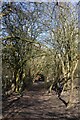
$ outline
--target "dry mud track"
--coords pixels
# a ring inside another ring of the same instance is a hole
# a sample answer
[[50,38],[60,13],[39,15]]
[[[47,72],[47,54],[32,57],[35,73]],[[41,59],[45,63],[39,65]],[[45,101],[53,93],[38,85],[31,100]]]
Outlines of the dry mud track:
[[[53,92],[49,94],[47,92],[44,88],[44,84],[42,83],[35,83],[32,88],[32,89],[28,91],[26,89],[23,95],[23,97],[17,97],[16,95],[12,96],[11,96],[7,99],[4,101],[3,102],[3,120],[18,120],[16,119],[21,120],[47,120],[45,119],[50,120],[80,120],[80,110],[79,112],[80,103],[79,103],[73,108],[67,109],[65,105],[61,102],[55,93],[56,92]],[[10,101],[13,100],[13,102]]]

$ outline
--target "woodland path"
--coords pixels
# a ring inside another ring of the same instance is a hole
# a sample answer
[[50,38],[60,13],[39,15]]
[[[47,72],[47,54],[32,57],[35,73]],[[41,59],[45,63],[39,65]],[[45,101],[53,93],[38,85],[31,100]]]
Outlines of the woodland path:
[[[18,95],[13,95],[11,96],[7,99],[3,101],[3,120],[18,120],[16,119],[21,120],[47,120],[45,119],[50,120],[80,120],[79,117],[80,119],[79,113],[80,115],[79,111],[80,103],[79,103],[76,108],[75,106],[72,110],[72,108],[68,109],[66,107],[59,99],[54,91],[51,93],[47,93],[46,89],[44,87],[44,83],[34,83],[33,87],[29,91],[25,90],[22,97],[17,97],[17,96]],[[14,100],[14,102],[10,102],[13,100]],[[18,98],[17,100],[16,97]]]

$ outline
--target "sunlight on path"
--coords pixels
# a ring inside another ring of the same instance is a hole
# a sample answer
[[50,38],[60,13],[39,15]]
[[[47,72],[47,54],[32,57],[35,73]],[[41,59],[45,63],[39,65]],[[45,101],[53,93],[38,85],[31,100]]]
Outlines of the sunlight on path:
[[22,118],[22,119],[23,120],[23,118],[28,118],[28,119],[29,120],[29,118],[41,118],[41,119],[42,120],[42,118],[53,118],[56,120],[69,120],[70,117],[72,119],[73,117],[77,119],[76,117],[78,117],[78,113],[76,113],[77,111],[75,110],[78,110],[74,108],[74,111],[73,109],[67,110],[69,109],[66,109],[65,105],[59,100],[55,93],[56,92],[53,92],[49,94],[47,92],[44,88],[45,87],[41,87],[40,88],[41,84],[34,84],[34,85],[31,90],[27,91],[26,89],[23,95],[24,96],[20,98],[20,99],[16,101],[7,108],[4,110],[3,114],[4,118],[8,117],[8,119],[13,120],[13,118]]

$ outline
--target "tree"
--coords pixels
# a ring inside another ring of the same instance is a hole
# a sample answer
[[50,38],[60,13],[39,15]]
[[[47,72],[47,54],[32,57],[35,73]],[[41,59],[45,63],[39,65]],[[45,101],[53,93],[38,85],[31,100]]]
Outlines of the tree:
[[[14,84],[14,91],[19,91],[21,83],[24,82],[23,77],[24,76],[28,79],[29,77],[29,82],[31,79],[31,70],[32,66],[31,65],[32,59],[33,59],[37,56],[35,55],[37,50],[40,51],[39,49],[40,47],[40,43],[36,40],[39,33],[41,33],[42,28],[41,24],[37,25],[38,24],[38,20],[40,20],[40,16],[37,20],[38,15],[39,17],[40,15],[40,11],[43,11],[38,9],[38,6],[40,6],[40,4],[32,3],[28,2],[27,4],[21,3],[17,3],[11,2],[13,3],[3,3],[2,8],[2,14],[4,14],[2,20],[2,29],[3,35],[2,33],[3,53],[3,64],[7,65],[10,71],[12,70],[13,75],[10,87],[10,89],[13,82]],[[2,70],[5,71],[5,69]],[[26,77],[27,74],[28,77]],[[7,84],[6,87],[8,87]],[[7,81],[6,84],[8,83]],[[36,9],[35,7],[36,5]],[[5,80],[6,82],[6,79]],[[10,82],[10,79],[9,80]],[[5,87],[5,84],[4,85]]]
[[[3,29],[2,27],[3,33],[3,42],[2,40],[3,44],[3,64],[8,65],[8,66],[10,70],[13,69],[13,77],[11,82],[13,82],[10,84],[14,83],[14,88],[15,86],[14,90],[16,91],[16,88],[19,92],[20,85],[23,80],[22,81],[24,72],[25,65],[27,65],[27,63],[26,63],[32,56],[32,43],[36,43],[37,44],[32,37],[32,36],[34,36],[29,33],[33,31],[32,30],[28,31],[27,30],[29,29],[30,25],[29,20],[32,18],[26,19],[29,17],[27,14],[25,18],[25,11],[24,13],[22,8],[21,10],[21,7],[20,2],[18,7],[16,6],[19,4],[15,3],[3,3],[2,10],[2,11],[5,15],[4,17],[3,15],[2,21]],[[8,10],[8,8],[12,11],[7,14],[6,13]],[[30,15],[30,11],[28,11],[29,15]],[[26,27],[26,29],[23,28]],[[8,84],[8,82],[5,83]],[[26,20],[26,25],[25,23]],[[6,87],[8,87],[7,85]],[[29,73],[30,75],[30,72]]]
[[[60,62],[59,64],[61,64],[61,69],[62,67],[61,74],[62,74],[64,79],[63,80],[64,84],[63,91],[64,89],[66,84],[69,80],[70,78],[71,86],[70,98],[69,100],[70,106],[72,101],[72,95],[75,93],[73,92],[74,86],[74,82],[75,80],[74,75],[77,68],[78,62],[77,55],[78,57],[78,28],[77,23],[78,25],[77,16],[75,18],[76,12],[71,4],[70,5],[66,4],[63,3],[62,5],[58,6],[57,5],[56,11],[56,15],[55,20],[57,21],[57,25],[56,26],[51,32],[52,36],[52,40],[51,38],[50,45],[51,43],[53,47],[56,52],[56,54]],[[59,78],[60,74],[59,77],[58,74],[57,73],[58,79]],[[59,72],[59,68],[57,72],[58,73]]]

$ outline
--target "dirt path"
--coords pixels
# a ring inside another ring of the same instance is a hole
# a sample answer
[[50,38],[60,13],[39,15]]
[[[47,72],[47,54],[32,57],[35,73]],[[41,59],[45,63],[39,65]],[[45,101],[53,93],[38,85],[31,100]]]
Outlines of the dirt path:
[[14,100],[16,101],[11,104],[7,105],[10,100],[11,100],[13,96],[9,98],[3,103],[3,118],[5,118],[5,120],[13,120],[18,118],[18,120],[31,120],[31,118],[35,120],[38,119],[43,120],[47,119],[58,120],[79,120],[79,105],[78,105],[72,109],[67,109],[65,106],[59,99],[56,95],[55,92],[53,92],[49,94],[47,92],[44,88],[42,83],[35,83],[30,91],[25,90],[24,95],[23,93],[23,97],[20,98],[16,100],[16,99]]

